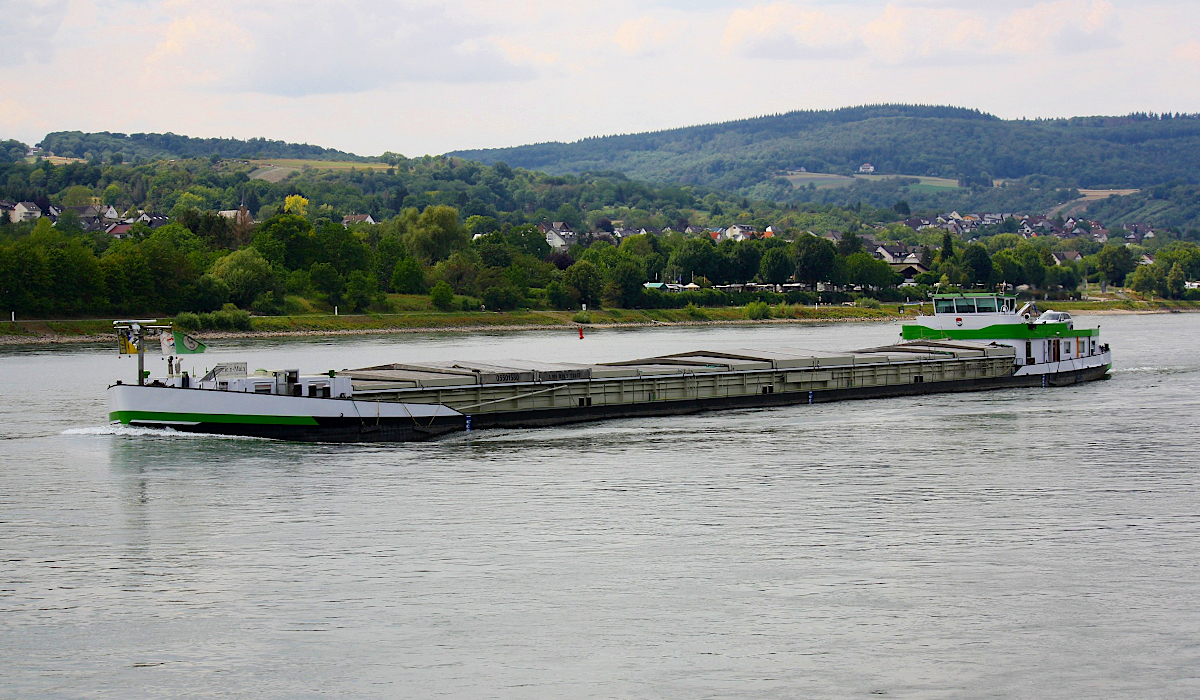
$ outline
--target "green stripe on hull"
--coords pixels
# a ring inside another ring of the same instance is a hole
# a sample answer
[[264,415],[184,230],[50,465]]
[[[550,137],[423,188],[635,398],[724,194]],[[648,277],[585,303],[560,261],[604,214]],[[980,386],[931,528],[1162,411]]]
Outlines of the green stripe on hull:
[[902,330],[902,337],[906,340],[937,339],[964,340],[1040,339],[1061,337],[1062,338],[1098,336],[1098,329],[1083,329],[1069,330],[1065,324],[1057,323],[1040,324],[998,324],[979,329],[937,329],[919,325],[903,325]]
[[110,413],[110,420],[126,424],[134,422],[232,424],[281,425],[315,426],[319,423],[313,416],[290,416],[225,414],[180,413],[141,411],[115,411]]

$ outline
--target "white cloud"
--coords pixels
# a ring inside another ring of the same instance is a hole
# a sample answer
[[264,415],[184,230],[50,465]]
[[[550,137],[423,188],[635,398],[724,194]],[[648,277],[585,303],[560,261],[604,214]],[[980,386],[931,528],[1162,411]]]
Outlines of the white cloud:
[[1011,117],[1125,113],[1138,110],[1199,112],[1200,94],[1189,77],[1200,72],[1200,3],[1187,0],[573,0],[204,0],[0,0],[0,76],[7,88],[0,100],[0,137],[37,141],[49,130],[171,131],[199,136],[267,136],[369,153],[391,150],[412,154],[664,128],[782,111],[890,101],[965,105]]
[[847,20],[819,10],[807,10],[792,4],[780,2],[773,4],[735,10],[728,20],[721,43],[723,49],[749,57],[784,59],[838,58],[852,55],[861,49],[862,43],[853,25]]
[[67,0],[0,0],[0,66],[14,66],[32,62],[46,63],[53,59],[54,52],[53,41],[66,16],[68,4]]
[[452,17],[440,8],[411,3],[406,6],[365,0],[337,3],[223,0],[199,6],[164,4],[162,9],[169,15],[160,40],[146,61],[148,72],[171,74],[174,79],[219,90],[292,96],[356,93],[403,83],[444,82],[480,82],[526,80],[536,76],[530,65],[514,62],[511,42],[506,50],[480,26]]
[[1194,41],[1191,41],[1177,45],[1173,50],[1171,55],[1176,61],[1198,67],[1200,67],[1200,42]]
[[887,3],[882,9],[869,12],[846,4],[820,5],[780,2],[732,11],[725,29],[723,46],[750,57],[804,60],[864,55],[883,64],[912,64],[946,59],[961,63],[975,63],[1005,56],[1050,52],[1071,53],[1113,47],[1119,43],[1115,35],[1115,7],[1106,0],[1061,0],[1005,8],[1003,3],[982,3],[963,0],[916,1]]
[[1039,52],[1076,52],[1111,47],[1119,43],[1115,35],[1116,25],[1115,6],[1106,0],[1058,0],[1016,10],[1004,19],[996,29],[997,39],[993,45],[993,51],[1018,53]]
[[612,39],[627,55],[648,56],[656,54],[670,42],[680,36],[684,30],[684,23],[679,21],[663,20],[650,16],[642,17],[624,22],[618,27]]

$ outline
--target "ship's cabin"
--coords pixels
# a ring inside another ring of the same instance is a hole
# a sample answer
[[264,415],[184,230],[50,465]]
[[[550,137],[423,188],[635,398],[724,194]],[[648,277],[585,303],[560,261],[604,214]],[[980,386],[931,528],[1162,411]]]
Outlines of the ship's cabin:
[[933,299],[935,314],[955,315],[972,314],[1012,314],[1016,312],[1016,297],[990,294],[965,294],[961,295],[935,295]]

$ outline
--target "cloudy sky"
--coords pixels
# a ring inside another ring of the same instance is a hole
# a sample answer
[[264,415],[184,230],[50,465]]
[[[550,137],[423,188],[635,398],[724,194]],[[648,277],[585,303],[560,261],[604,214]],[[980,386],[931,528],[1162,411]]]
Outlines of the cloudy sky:
[[270,137],[372,154],[390,150],[412,155],[649,130],[788,111],[880,102],[932,103],[974,107],[1008,118],[1159,111],[1200,112],[1200,2],[1193,0],[788,0],[777,2],[722,0],[364,0],[0,0],[0,137],[35,142],[50,130],[166,131],[197,136]]

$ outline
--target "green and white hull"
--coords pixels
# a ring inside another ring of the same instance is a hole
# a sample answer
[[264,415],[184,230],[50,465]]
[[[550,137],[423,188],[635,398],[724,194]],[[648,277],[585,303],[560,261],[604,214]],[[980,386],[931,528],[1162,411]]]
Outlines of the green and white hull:
[[184,388],[177,386],[143,386],[119,384],[109,388],[110,420],[133,426],[174,429],[179,431],[319,442],[418,441],[465,429],[466,418],[460,413],[443,405],[358,401],[347,398],[323,398]]

